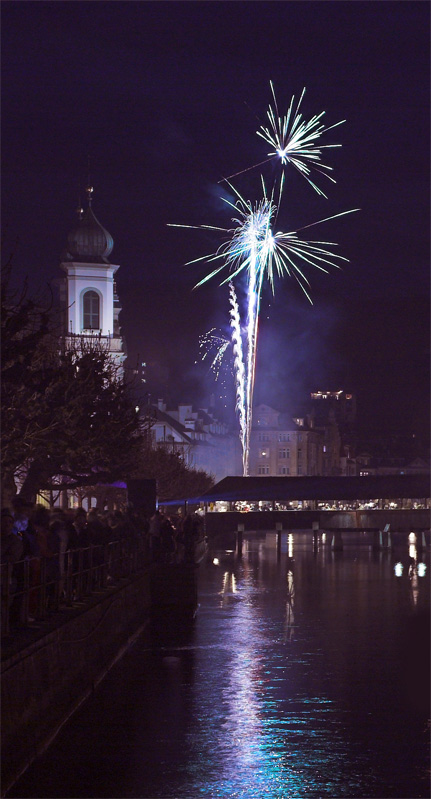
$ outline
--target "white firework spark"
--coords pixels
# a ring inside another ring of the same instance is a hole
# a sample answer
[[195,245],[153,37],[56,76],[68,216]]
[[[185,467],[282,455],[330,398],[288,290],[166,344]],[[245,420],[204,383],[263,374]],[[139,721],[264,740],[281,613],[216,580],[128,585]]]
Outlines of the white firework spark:
[[[267,113],[269,126],[261,125],[257,132],[271,148],[267,159],[223,179],[227,181],[245,172],[263,165],[274,158],[278,158],[283,166],[290,164],[294,166],[320,196],[328,197],[324,192],[310,177],[312,170],[317,171],[335,184],[335,180],[329,173],[333,168],[321,160],[323,150],[341,147],[341,144],[320,144],[320,139],[325,133],[342,124],[347,120],[342,120],[328,127],[323,123],[324,111],[307,121],[299,111],[306,91],[305,87],[295,107],[295,96],[292,96],[288,110],[284,116],[280,116],[273,83],[269,82],[273,98],[273,106],[269,106]],[[284,178],[284,171],[281,177],[279,194],[282,194]]]

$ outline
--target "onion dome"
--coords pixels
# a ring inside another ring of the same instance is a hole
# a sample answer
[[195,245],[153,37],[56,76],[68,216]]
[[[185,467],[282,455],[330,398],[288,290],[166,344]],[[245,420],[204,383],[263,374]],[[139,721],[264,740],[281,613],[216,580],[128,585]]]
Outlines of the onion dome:
[[87,188],[88,202],[88,206],[84,213],[80,207],[78,213],[79,217],[77,225],[70,231],[67,237],[67,246],[66,259],[70,261],[89,263],[109,263],[108,258],[113,248],[113,238],[106,229],[104,229],[95,216],[91,206],[93,188]]

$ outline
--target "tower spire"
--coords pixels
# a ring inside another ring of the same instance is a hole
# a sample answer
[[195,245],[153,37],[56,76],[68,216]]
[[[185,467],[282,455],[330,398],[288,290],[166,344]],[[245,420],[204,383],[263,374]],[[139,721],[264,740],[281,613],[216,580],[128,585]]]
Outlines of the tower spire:
[[88,162],[88,169],[87,186],[86,190],[87,196],[88,204],[91,208],[92,197],[94,189],[93,188],[91,184],[90,171],[90,157],[89,155],[87,156]]

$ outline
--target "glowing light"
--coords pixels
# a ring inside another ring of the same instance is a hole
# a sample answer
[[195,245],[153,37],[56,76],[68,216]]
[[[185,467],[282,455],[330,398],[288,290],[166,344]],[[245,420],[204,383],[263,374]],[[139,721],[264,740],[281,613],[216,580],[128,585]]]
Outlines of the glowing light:
[[199,346],[203,353],[201,359],[203,361],[210,358],[210,368],[214,374],[216,381],[219,379],[221,369],[226,351],[231,345],[231,340],[223,336],[221,332],[213,328],[199,337]]
[[[211,225],[191,225],[175,224],[170,226],[213,231],[224,234],[225,239],[215,252],[189,261],[188,265],[205,262],[214,266],[194,287],[200,287],[224,270],[229,272],[220,285],[229,283],[230,320],[236,390],[236,409],[238,414],[243,462],[243,475],[248,476],[259,318],[262,291],[265,280],[275,292],[275,278],[294,277],[311,304],[309,281],[304,270],[308,266],[327,273],[329,267],[339,268],[347,259],[334,251],[337,246],[334,242],[305,240],[297,234],[311,227],[354,212],[358,209],[338,213],[302,227],[298,230],[285,233],[275,230],[275,226],[284,184],[284,172],[282,172],[279,187],[279,204],[274,203],[275,185],[269,196],[262,176],[263,199],[254,203],[245,200],[230,182],[230,178],[225,179],[236,197],[233,201],[222,196],[223,201],[234,210],[233,227],[227,228]],[[274,105],[268,110],[269,127],[261,126],[258,134],[273,148],[267,160],[277,157],[283,167],[291,163],[320,195],[326,196],[310,177],[312,167],[335,183],[328,173],[332,168],[321,162],[322,149],[341,145],[322,145],[317,142],[323,134],[341,123],[326,127],[322,121],[323,112],[306,122],[299,111],[305,92],[304,88],[298,103],[292,98],[287,114],[283,117],[279,116],[274,88],[271,82]],[[212,357],[211,367],[217,376],[230,342],[222,338],[215,341],[206,340],[203,346],[215,345],[216,353]],[[240,310],[233,281],[241,274],[246,275],[245,326],[241,324]]]
[[397,562],[394,567],[395,575],[397,577],[401,577],[403,573],[403,565],[401,562]]
[[[299,111],[306,89],[304,88],[295,108],[295,96],[292,96],[286,115],[280,117],[273,83],[269,82],[273,98],[273,106],[269,106],[267,113],[269,126],[261,125],[257,133],[271,148],[266,160],[238,172],[225,179],[229,180],[241,174],[264,164],[274,158],[278,158],[283,166],[292,165],[307,181],[318,194],[327,198],[327,196],[310,177],[312,170],[316,171],[332,182],[337,182],[328,172],[332,172],[332,167],[321,161],[322,150],[341,147],[341,144],[321,144],[319,140],[324,133],[346,122],[342,120],[330,126],[325,126],[323,119],[325,112],[315,115],[307,122]],[[284,172],[280,184],[280,197],[283,189]]]
[[[331,242],[301,240],[296,232],[272,233],[271,224],[276,215],[277,208],[272,199],[267,196],[265,186],[262,180],[264,198],[253,204],[242,197],[236,189],[232,187],[237,197],[236,203],[224,200],[238,215],[232,219],[235,227],[223,229],[211,226],[173,225],[178,227],[221,230],[228,236],[216,253],[191,260],[188,265],[203,261],[210,262],[221,260],[221,264],[207,274],[194,288],[200,287],[227,267],[231,272],[220,284],[230,283],[230,313],[235,360],[236,389],[237,395],[236,405],[239,417],[240,437],[243,453],[243,472],[245,476],[249,474],[249,457],[252,420],[252,410],[255,378],[259,315],[262,289],[266,277],[274,293],[274,277],[286,275],[295,278],[310,302],[311,298],[307,289],[309,282],[303,270],[303,262],[326,273],[328,266],[339,268],[339,261],[349,260],[331,251],[337,245]],[[247,318],[243,343],[242,338],[238,304],[232,280],[244,270],[247,274]],[[228,345],[225,340],[217,338],[218,349],[212,363],[218,368]],[[358,210],[354,210],[340,213],[303,227],[302,230]]]
[[293,534],[289,534],[288,537],[288,557],[291,558],[293,557]]
[[219,565],[219,559],[215,557],[214,559],[213,557],[213,561],[212,561],[214,565]]
[[326,128],[322,120],[325,112],[315,115],[306,123],[299,111],[306,90],[304,88],[295,109],[294,107],[295,97],[292,97],[287,114],[283,118],[279,115],[274,87],[270,82],[274,105],[269,107],[267,114],[269,122],[269,127],[261,126],[257,133],[272,147],[272,151],[267,154],[271,157],[277,156],[283,165],[292,164],[315,190],[319,194],[327,197],[324,193],[310,178],[311,169],[313,168],[330,180],[335,183],[335,179],[327,173],[333,169],[321,161],[322,149],[340,147],[340,144],[315,145],[317,141],[326,132],[345,122],[345,119]]
[[427,574],[426,573],[427,568],[425,563],[421,562],[420,562],[417,567],[417,571],[418,577],[423,577]]

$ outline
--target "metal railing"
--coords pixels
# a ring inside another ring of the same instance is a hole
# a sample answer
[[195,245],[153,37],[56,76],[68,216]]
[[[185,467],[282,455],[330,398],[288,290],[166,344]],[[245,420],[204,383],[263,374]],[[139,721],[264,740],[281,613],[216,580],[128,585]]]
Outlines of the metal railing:
[[1,635],[8,635],[37,621],[46,619],[48,615],[65,607],[69,607],[139,572],[149,564],[150,556],[145,539],[131,539],[127,538],[104,545],[91,545],[85,548],[67,551],[52,557],[32,557],[13,563],[1,563]]

